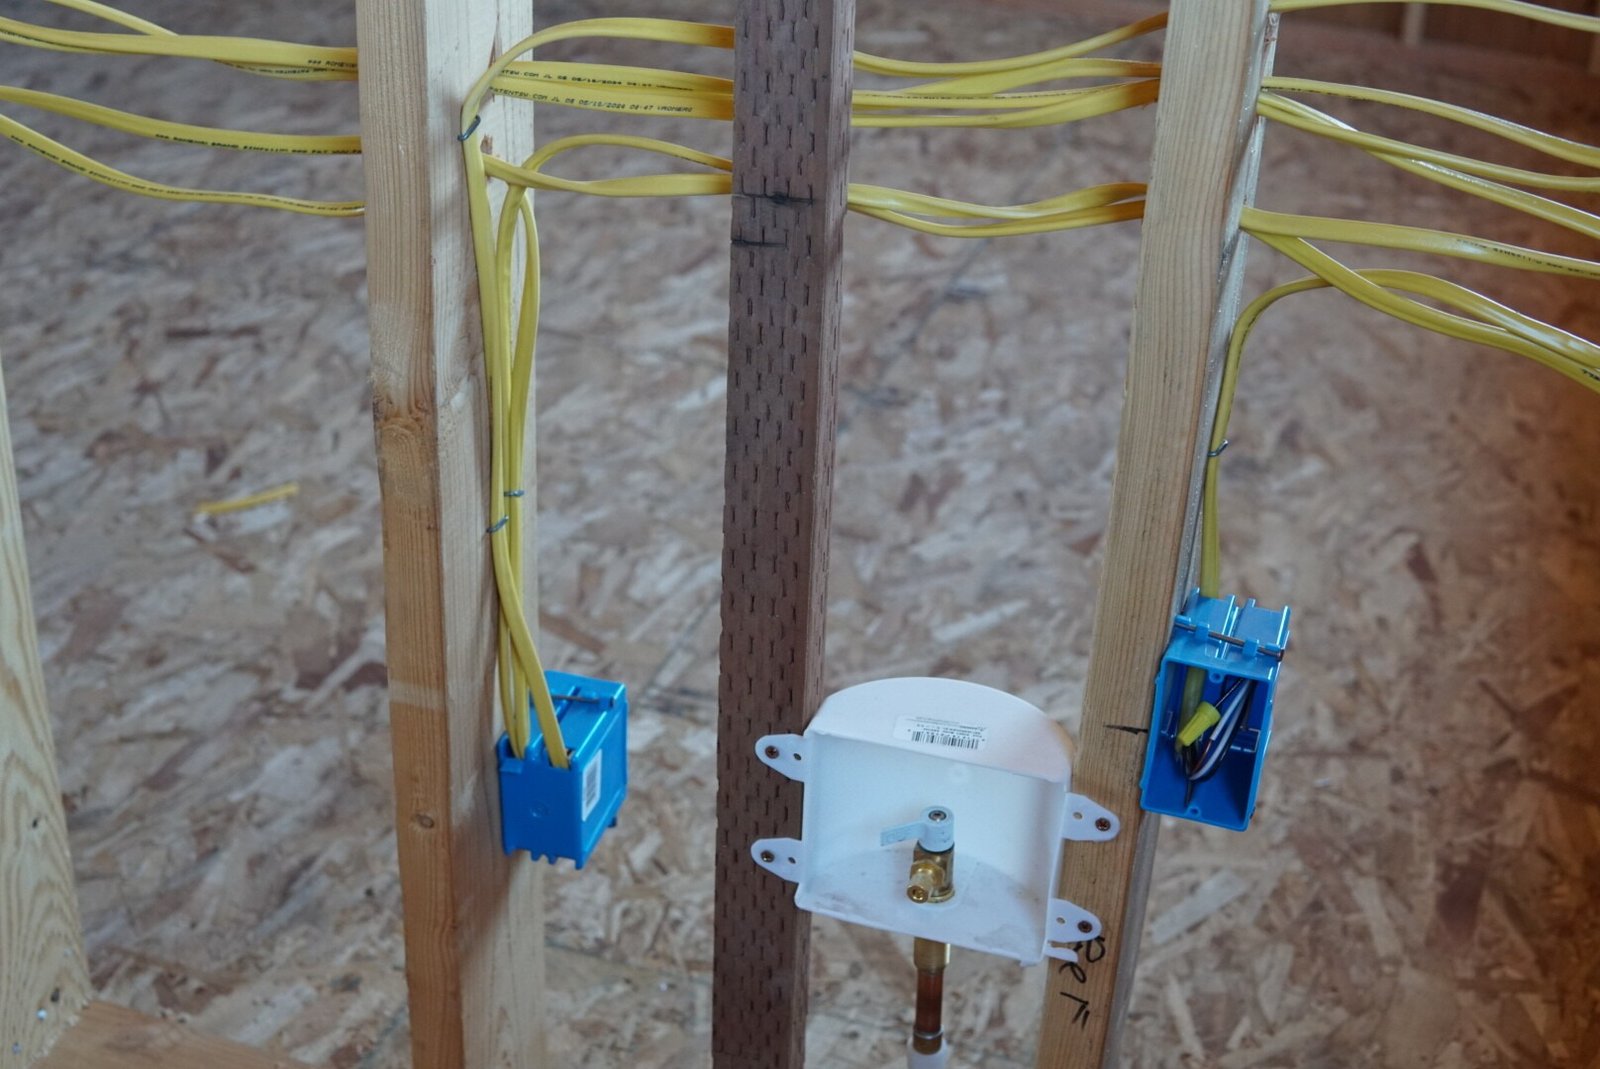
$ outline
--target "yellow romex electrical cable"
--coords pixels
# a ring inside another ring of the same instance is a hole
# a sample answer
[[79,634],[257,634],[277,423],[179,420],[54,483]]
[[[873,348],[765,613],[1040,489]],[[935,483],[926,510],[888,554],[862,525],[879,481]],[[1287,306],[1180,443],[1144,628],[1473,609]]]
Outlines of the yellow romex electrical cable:
[[[723,156],[632,133],[588,133],[552,140],[518,163],[490,156],[477,135],[477,117],[491,95],[617,115],[731,121],[735,93],[731,78],[664,68],[532,57],[556,42],[610,39],[730,52],[736,36],[730,26],[657,18],[591,18],[551,26],[523,39],[489,65],[462,103],[461,138],[480,296],[491,427],[491,550],[500,604],[497,685],[512,749],[520,757],[530,748],[536,718],[550,763],[565,768],[569,760],[523,599],[524,441],[528,427],[538,325],[540,260],[531,193],[539,189],[606,197],[726,196],[732,191],[731,163]],[[1215,597],[1219,584],[1216,478],[1247,337],[1264,310],[1290,294],[1330,287],[1406,323],[1533,359],[1592,390],[1600,391],[1600,346],[1453,283],[1421,272],[1348,267],[1318,246],[1330,242],[1471,260],[1476,263],[1600,280],[1600,262],[1426,227],[1279,213],[1251,207],[1241,211],[1239,227],[1310,271],[1312,276],[1274,288],[1246,306],[1230,337],[1205,476],[1200,569],[1202,592]],[[851,99],[851,123],[859,127],[1020,129],[1073,122],[1153,103],[1159,94],[1160,64],[1093,54],[1164,28],[1164,14],[1073,43],[1018,56],[955,62],[896,59],[855,52],[857,72],[911,84],[859,87]],[[1296,98],[1313,95],[1406,109],[1483,132],[1565,163],[1600,171],[1600,149],[1456,105],[1389,90],[1273,75],[1264,79],[1256,110],[1266,119],[1360,150],[1410,173],[1600,241],[1600,216],[1539,193],[1600,193],[1600,177],[1529,170],[1368,133]],[[117,27],[119,32],[59,30],[0,16],[0,41],[76,54],[161,56],[209,61],[276,78],[315,81],[355,80],[359,72],[356,50],[239,37],[183,35],[95,0],[50,1]],[[1129,181],[1103,184],[1022,204],[987,205],[864,183],[848,185],[849,210],[930,235],[981,238],[1042,233],[1140,219],[1145,185]],[[157,119],[35,90],[0,85],[0,104],[32,108],[134,135],[197,147],[308,155],[359,154],[359,137],[242,131]],[[265,193],[194,189],[140,179],[80,153],[2,113],[0,134],[64,168],[123,191],[166,199],[267,207],[315,215],[352,216],[363,210],[358,201],[322,201]],[[661,172],[623,177],[567,178],[550,170],[557,161],[588,148],[618,149],[663,161]],[[1600,19],[1520,0],[1423,0],[1493,11],[1592,33],[1600,32]],[[1270,0],[1280,12],[1385,0]],[[507,187],[497,216],[490,202],[490,182]]]
[[[496,581],[502,596],[499,686],[512,752],[523,756],[533,737],[525,710],[530,703],[551,761],[565,768],[562,736],[530,629],[520,613],[521,570],[516,557],[521,445],[536,332],[527,325],[538,308],[537,238],[526,195],[536,189],[612,197],[725,196],[731,192],[731,164],[728,158],[653,138],[624,134],[582,134],[549,142],[519,164],[489,156],[477,135],[479,113],[490,93],[571,107],[625,114],[730,120],[734,111],[730,80],[644,67],[523,60],[543,45],[580,38],[625,38],[731,50],[732,28],[658,19],[589,19],[548,28],[519,41],[486,70],[462,103],[462,139],[480,291],[486,366],[490,392],[493,500],[506,500],[505,521],[492,527]],[[1150,19],[1075,45],[998,61],[954,64],[904,63],[856,53],[857,69],[892,76],[938,79],[899,90],[859,90],[852,99],[852,122],[860,126],[985,126],[1011,128],[1067,122],[1151,103],[1158,93],[1158,65],[1084,58],[1087,52],[1161,28],[1165,20]],[[1144,185],[1125,181],[1018,205],[987,206],[866,184],[850,184],[848,206],[853,211],[934,235],[983,237],[1044,232],[1136,219],[1142,216]],[[546,166],[565,154],[590,147],[620,148],[660,158],[693,170],[597,179],[570,179],[551,173]],[[518,314],[512,312],[513,246],[519,235],[528,253]],[[1029,86],[1080,77],[1123,79],[1098,86],[1030,91]],[[506,183],[509,192],[496,220],[487,192],[490,179]]]
[[[475,86],[463,110],[469,195],[482,298],[485,362],[492,415],[492,495],[502,506],[489,533],[500,600],[499,688],[513,750],[522,756],[531,739],[527,700],[539,722],[552,764],[566,768],[567,756],[522,598],[522,449],[532,380],[538,304],[538,239],[527,192],[536,188],[606,196],[728,195],[731,186],[727,159],[654,139],[604,133],[565,138],[545,146],[519,166],[484,155],[470,124],[489,92],[543,103],[631,115],[732,119],[731,79],[650,67],[521,59],[542,45],[585,38],[612,38],[732,50],[732,27],[666,19],[600,18],[562,24],[534,34],[495,61]],[[1021,56],[954,62],[900,60],[857,52],[854,64],[866,74],[918,81],[898,89],[862,88],[852,99],[853,123],[867,127],[982,127],[1018,129],[1076,121],[1154,102],[1159,88],[1159,64],[1091,56],[1093,52],[1160,30],[1166,18],[1159,15],[1074,43]],[[215,62],[275,78],[322,81],[355,79],[359,68],[355,50],[240,37],[185,35],[94,0],[51,0],[59,5],[108,22],[124,32],[58,30],[0,16],[0,41],[70,53],[181,58]],[[1023,204],[990,206],[865,184],[850,186],[850,210],[928,234],[980,238],[1061,230],[1137,219],[1142,215],[1144,184],[1123,181]],[[134,135],[198,147],[311,155],[359,153],[359,137],[259,133],[161,120],[21,87],[0,87],[0,103],[30,107]],[[81,154],[11,117],[0,114],[0,133],[58,165],[125,192],[167,199],[265,207],[333,217],[360,214],[357,201],[327,202],[269,193],[197,189],[144,180]],[[591,146],[631,149],[704,170],[576,181],[548,173],[544,166],[565,153]],[[485,183],[493,177],[510,187],[498,221],[491,219]],[[524,248],[522,293],[512,294],[516,242]],[[1095,79],[1096,84],[1060,88],[1054,82]]]
[[[1240,228],[1312,272],[1312,276],[1271,289],[1246,307],[1234,325],[1225,361],[1203,480],[1200,593],[1215,598],[1220,590],[1217,477],[1238,381],[1242,352],[1252,327],[1266,309],[1290,294],[1331,287],[1402,322],[1530,358],[1595,392],[1600,392],[1600,345],[1500,304],[1479,293],[1428,274],[1411,271],[1349,268],[1311,242],[1328,241],[1461,258],[1491,265],[1600,280],[1600,262],[1445,231],[1391,224],[1281,214],[1250,207],[1241,212]],[[1402,108],[1463,125],[1569,163],[1600,170],[1600,149],[1463,107],[1394,91],[1274,75],[1265,78],[1256,109],[1263,118],[1357,148],[1418,176],[1600,241],[1600,216],[1514,186],[1573,193],[1600,193],[1600,176],[1554,174],[1497,164],[1367,133],[1281,93],[1317,94]],[[1431,0],[1508,14],[1600,34],[1600,18],[1561,11],[1517,0]],[[1272,0],[1272,10],[1286,12],[1363,0]],[[1196,703],[1185,696],[1184,715],[1192,717]]]

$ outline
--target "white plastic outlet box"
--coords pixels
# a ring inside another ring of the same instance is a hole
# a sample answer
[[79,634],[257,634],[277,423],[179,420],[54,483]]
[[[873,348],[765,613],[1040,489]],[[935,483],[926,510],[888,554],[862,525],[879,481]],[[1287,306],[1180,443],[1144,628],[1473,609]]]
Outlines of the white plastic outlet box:
[[[895,678],[859,684],[826,699],[803,735],[771,735],[758,740],[755,753],[765,764],[804,784],[802,839],[760,839],[751,848],[758,865],[797,885],[797,907],[862,925],[945,942],[1034,964],[1045,958],[1077,960],[1068,944],[1097,937],[1100,919],[1053,894],[1063,840],[1107,840],[1118,834],[1118,817],[1087,798],[1071,793],[1071,745],[1065,731],[1036,707],[1019,698],[979,684],[940,678]],[[880,846],[883,831],[917,821],[929,806],[941,806],[954,815],[955,896],[942,904],[912,902],[906,892],[914,841]]]

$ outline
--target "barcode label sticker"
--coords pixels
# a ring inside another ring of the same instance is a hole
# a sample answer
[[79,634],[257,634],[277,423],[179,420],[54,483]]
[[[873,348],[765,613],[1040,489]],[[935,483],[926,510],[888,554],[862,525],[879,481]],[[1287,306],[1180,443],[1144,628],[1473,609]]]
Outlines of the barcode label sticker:
[[583,794],[581,819],[586,821],[600,800],[601,791],[603,751],[597,751],[592,762],[584,769]]
[[897,719],[893,734],[895,739],[973,752],[981,750],[987,742],[987,728],[934,718],[905,716]]

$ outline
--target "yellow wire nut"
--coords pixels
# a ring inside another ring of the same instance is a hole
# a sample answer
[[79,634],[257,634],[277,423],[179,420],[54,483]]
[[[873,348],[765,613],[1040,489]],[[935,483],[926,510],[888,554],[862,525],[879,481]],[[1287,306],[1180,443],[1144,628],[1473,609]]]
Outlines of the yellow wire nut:
[[1205,731],[1219,723],[1222,715],[1212,703],[1201,701],[1195,711],[1183,725],[1177,734],[1176,739],[1179,745],[1186,748],[1193,745]]

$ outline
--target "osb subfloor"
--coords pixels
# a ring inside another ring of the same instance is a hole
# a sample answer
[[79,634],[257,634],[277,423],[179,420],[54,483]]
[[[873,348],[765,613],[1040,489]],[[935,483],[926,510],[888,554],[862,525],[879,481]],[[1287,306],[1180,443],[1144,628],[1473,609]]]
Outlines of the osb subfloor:
[[[369,419],[361,225],[134,199],[64,175],[9,145],[0,155],[0,330],[37,599],[94,976],[102,997],[336,1069],[391,1069],[408,1063],[385,712],[376,486]],[[1164,829],[1128,1029],[1130,1066],[1595,1066],[1600,1055],[1600,779],[1600,464],[1600,401],[1533,365],[1425,335],[1318,293],[1271,312],[1249,354],[1223,492],[1228,585],[1296,612],[1296,639],[1256,826],[1245,836],[1175,824]],[[539,392],[545,649],[552,664],[629,681],[635,692],[632,801],[590,869],[550,884],[551,1025],[564,1067],[706,1065],[727,211],[721,202],[608,203],[541,197],[548,280]],[[852,222],[829,647],[834,685],[899,673],[958,675],[1017,692],[1075,726],[1095,594],[1135,270],[1137,228],[978,243],[929,239]],[[1005,203],[1146,172],[1148,114],[1041,132],[870,135],[860,138],[856,177]],[[6,49],[6,80],[201,122],[301,131],[354,128],[352,88],[264,83],[227,70],[146,60],[115,62]],[[1578,242],[1278,129],[1268,138],[1262,201],[1272,207],[1441,224],[1573,250]],[[1425,91],[1593,141],[1597,94],[1538,68],[1439,71],[1382,47],[1339,51],[1288,21],[1279,71]],[[906,946],[885,934],[817,923],[812,1065],[898,1067],[910,1004]],[[1026,51],[1107,25],[1103,19],[870,0],[861,10],[860,46],[884,54],[966,56]],[[948,986],[961,1065],[992,1069],[1030,1065],[1044,975],[958,952]],[[141,143],[40,119],[130,171],[192,183],[358,196],[357,163],[235,157]],[[190,30],[352,41],[350,4],[199,5],[143,0],[137,12]],[[1590,337],[1600,336],[1593,286],[1457,266],[1454,275]],[[225,519],[198,519],[194,505],[295,479],[297,498]],[[624,10],[727,18],[729,6],[652,0]],[[607,120],[546,110],[544,135],[597,128]],[[1298,274],[1258,248],[1249,289]],[[540,9],[549,22],[625,9],[566,0]],[[721,145],[722,128],[680,125],[645,131]],[[1404,120],[1366,112],[1372,128],[1404,134]],[[1441,131],[1437,143],[1475,148],[1483,142]]]

